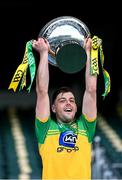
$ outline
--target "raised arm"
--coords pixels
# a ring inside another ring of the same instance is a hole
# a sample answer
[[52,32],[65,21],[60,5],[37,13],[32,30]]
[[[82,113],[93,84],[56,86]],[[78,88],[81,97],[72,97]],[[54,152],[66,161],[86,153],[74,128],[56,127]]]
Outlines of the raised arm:
[[86,86],[83,99],[82,113],[90,120],[94,119],[95,117],[96,119],[97,113],[97,106],[96,102],[97,94],[96,96],[97,84],[97,76],[95,75],[90,75],[90,54],[92,42],[91,38],[88,38],[86,41],[85,46],[87,57],[86,67],[85,80]]
[[36,82],[36,91],[37,95],[36,110],[36,117],[43,121],[44,119],[49,117],[50,113],[50,106],[48,93],[49,79],[48,59],[48,52],[49,46],[48,41],[42,38],[38,38],[37,42],[35,39],[33,42],[33,48],[39,53],[40,57],[39,63],[37,71]]

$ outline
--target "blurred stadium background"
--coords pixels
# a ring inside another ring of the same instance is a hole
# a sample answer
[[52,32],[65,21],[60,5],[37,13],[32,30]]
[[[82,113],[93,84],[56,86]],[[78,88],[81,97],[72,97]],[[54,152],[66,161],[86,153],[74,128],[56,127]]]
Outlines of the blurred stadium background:
[[[37,37],[40,30],[47,22],[56,17],[66,15],[70,15],[81,19],[89,28],[92,34],[100,37],[103,41],[103,47],[105,58],[105,69],[110,73],[112,86],[110,94],[103,100],[101,96],[104,90],[103,76],[100,74],[98,78],[98,122],[92,150],[92,179],[122,179],[122,133],[121,129],[122,117],[122,92],[121,69],[121,52],[120,48],[121,46],[120,37],[121,31],[119,25],[119,9],[115,14],[116,4],[111,3],[110,7],[100,5],[96,8],[95,4],[83,4],[75,3],[63,3],[54,7],[52,3],[48,4],[43,4],[38,2],[20,1],[5,1],[0,1],[0,15],[1,29],[0,27],[1,40],[0,47],[1,51],[0,56],[1,56],[0,71],[0,179],[40,179],[42,170],[42,166],[40,157],[38,153],[37,141],[36,139],[34,126],[36,98],[35,89],[35,81],[30,94],[25,91],[19,92],[8,91],[8,87],[16,69],[21,62],[23,57],[26,42],[29,40]],[[61,85],[68,85],[75,89],[77,97],[77,101],[80,113],[82,102],[82,96],[84,88],[84,70],[74,75],[65,74],[61,72],[57,68],[50,65],[50,88],[49,93],[51,94],[55,88]]]

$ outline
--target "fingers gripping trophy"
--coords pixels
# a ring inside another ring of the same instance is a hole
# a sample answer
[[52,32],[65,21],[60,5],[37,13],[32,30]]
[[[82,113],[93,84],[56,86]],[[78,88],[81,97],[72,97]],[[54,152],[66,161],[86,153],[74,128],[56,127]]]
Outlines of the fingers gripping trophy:
[[[85,49],[85,42],[87,38],[91,37],[91,34],[88,28],[85,23],[84,23],[80,20],[74,17],[70,16],[63,16],[53,19],[44,26],[39,33],[38,37],[41,37],[47,40],[49,44],[48,61],[50,64],[58,68],[65,73],[72,73],[70,74],[76,73],[80,71],[84,68],[86,63],[87,57]],[[26,46],[24,56],[22,62],[18,67],[13,77],[8,89],[13,89],[15,92],[19,86],[19,91],[26,87],[26,82],[27,70],[29,67],[30,73],[30,83],[28,87],[27,86],[27,91],[30,92],[35,77],[36,71],[36,67],[35,58],[33,52],[33,48],[32,46],[33,40],[31,40],[26,43]],[[90,69],[91,75],[95,75],[99,74],[99,68],[98,57],[100,57],[100,66],[102,67],[103,77],[104,75],[105,88],[104,92],[102,95],[104,98],[110,91],[110,78],[109,74],[104,68],[104,57],[102,45],[102,40],[97,36],[93,36],[92,41],[91,53],[90,64]]]

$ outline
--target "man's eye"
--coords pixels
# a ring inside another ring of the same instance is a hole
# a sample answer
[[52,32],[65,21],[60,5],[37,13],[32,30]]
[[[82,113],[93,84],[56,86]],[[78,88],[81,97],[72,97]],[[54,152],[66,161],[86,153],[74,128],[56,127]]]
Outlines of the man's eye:
[[60,102],[65,102],[65,99],[61,99],[63,100],[60,100]]
[[71,103],[75,103],[75,100],[70,100]]

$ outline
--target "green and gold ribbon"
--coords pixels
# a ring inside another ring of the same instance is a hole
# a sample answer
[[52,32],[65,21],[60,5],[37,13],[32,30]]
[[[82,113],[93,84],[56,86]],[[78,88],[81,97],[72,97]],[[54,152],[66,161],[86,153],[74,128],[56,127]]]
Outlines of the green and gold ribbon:
[[29,40],[26,44],[25,52],[24,55],[22,63],[18,66],[17,70],[16,70],[11,82],[8,89],[13,89],[15,92],[20,84],[20,86],[19,90],[22,90],[25,86],[26,88],[26,79],[28,66],[30,71],[31,82],[28,88],[27,89],[28,92],[30,92],[31,88],[35,75],[36,71],[36,67],[35,60],[32,50],[32,42],[33,40],[30,41]]
[[98,62],[99,52],[100,54],[100,61],[102,68],[104,78],[105,86],[105,90],[103,94],[101,95],[105,98],[108,94],[110,91],[111,85],[110,76],[108,72],[104,69],[104,57],[102,45],[102,40],[96,36],[93,36],[92,41],[91,56],[90,67],[90,71],[91,75],[95,75],[99,74],[99,67]]

